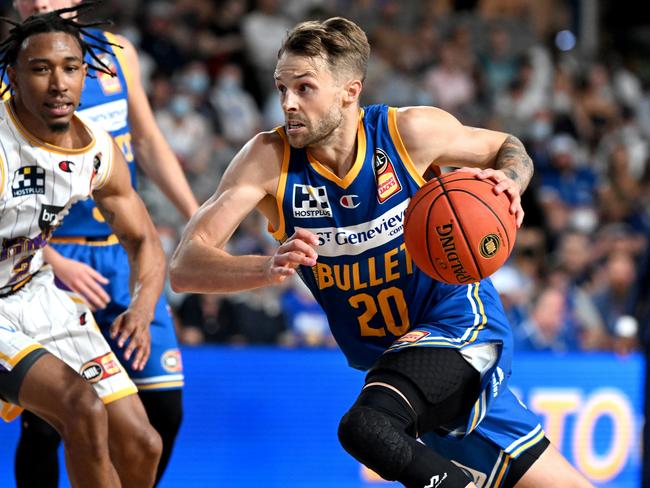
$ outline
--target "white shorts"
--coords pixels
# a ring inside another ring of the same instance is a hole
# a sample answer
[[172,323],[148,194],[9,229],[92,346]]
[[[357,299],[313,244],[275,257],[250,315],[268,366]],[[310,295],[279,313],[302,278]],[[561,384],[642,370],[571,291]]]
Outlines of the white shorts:
[[[66,363],[92,384],[100,398],[106,404],[137,392],[137,388],[128,376],[101,333],[85,301],[77,295],[57,289],[51,268],[47,265],[28,283],[12,295],[0,299],[0,371],[11,371],[16,364],[33,350],[42,347]],[[20,408],[0,400],[0,416],[9,422],[21,412]]]

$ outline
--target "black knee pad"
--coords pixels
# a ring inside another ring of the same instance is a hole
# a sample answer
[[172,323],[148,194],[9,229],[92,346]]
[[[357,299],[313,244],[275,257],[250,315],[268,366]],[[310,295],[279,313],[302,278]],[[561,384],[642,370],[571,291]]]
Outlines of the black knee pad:
[[338,431],[338,438],[345,450],[358,460],[387,480],[395,480],[413,458],[413,453],[405,434],[396,428],[386,414],[370,407],[354,405],[341,420]]
[[408,398],[418,415],[417,429],[420,434],[438,429],[468,414],[480,393],[480,375],[462,356],[457,350],[449,348],[422,348],[408,348],[398,351],[383,354],[367,375],[366,383],[379,382],[387,383],[396,387]]

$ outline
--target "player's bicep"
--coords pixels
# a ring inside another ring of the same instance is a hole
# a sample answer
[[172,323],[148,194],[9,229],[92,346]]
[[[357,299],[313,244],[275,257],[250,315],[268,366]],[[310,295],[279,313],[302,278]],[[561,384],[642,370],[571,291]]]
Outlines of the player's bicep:
[[489,167],[506,137],[504,133],[465,126],[452,115],[442,110],[431,107],[406,107],[398,110],[397,119],[397,126],[406,149],[418,169],[425,170],[432,164],[443,166],[462,166]]
[[183,240],[196,240],[211,247],[223,248],[236,229],[248,214],[256,208],[265,195],[264,190],[256,185],[242,182],[234,183],[222,182],[219,188],[211,198],[203,204],[189,222],[184,234]]
[[[263,201],[275,193],[280,173],[280,163],[279,150],[270,133],[264,133],[257,136],[241,149],[225,172],[214,195],[203,204],[189,222],[185,230],[179,248],[190,241],[196,241],[211,247],[224,248],[227,242],[244,218],[255,209],[261,209]],[[267,218],[273,217],[266,214]]]
[[130,172],[123,155],[114,143],[114,158],[110,175],[102,187],[93,192],[93,197],[98,208],[104,218],[111,227],[120,240],[128,240],[139,239],[151,232],[153,227],[147,211],[142,201],[131,185],[131,179]]

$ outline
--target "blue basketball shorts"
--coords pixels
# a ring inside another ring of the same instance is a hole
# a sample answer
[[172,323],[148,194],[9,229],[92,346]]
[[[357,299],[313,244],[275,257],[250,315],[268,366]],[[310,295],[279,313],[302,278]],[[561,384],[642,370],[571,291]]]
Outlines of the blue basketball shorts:
[[545,435],[537,416],[516,398],[508,386],[508,380],[510,376],[513,346],[512,333],[496,291],[489,279],[448,290],[446,296],[427,311],[417,325],[393,343],[384,354],[390,354],[411,347],[455,348],[481,374],[481,386],[479,395],[468,417],[452,425],[444,426],[437,433],[425,434],[421,439],[442,455],[462,466],[473,476],[478,487],[502,487],[511,462],[528,449],[543,441]]
[[[81,238],[55,238],[51,244],[54,249],[64,256],[87,264],[107,278],[110,282],[103,287],[112,299],[106,308],[94,312],[95,319],[112,349],[118,356],[129,375],[140,391],[168,390],[182,388],[184,381],[182,362],[171,314],[165,296],[162,295],[156,306],[155,315],[150,327],[151,337],[151,355],[144,369],[140,371],[134,371],[129,362],[123,358],[123,351],[109,335],[109,328],[117,316],[125,311],[130,303],[129,280],[129,265],[127,253],[117,241],[113,235],[107,241],[85,240]],[[63,285],[57,280],[58,286]]]

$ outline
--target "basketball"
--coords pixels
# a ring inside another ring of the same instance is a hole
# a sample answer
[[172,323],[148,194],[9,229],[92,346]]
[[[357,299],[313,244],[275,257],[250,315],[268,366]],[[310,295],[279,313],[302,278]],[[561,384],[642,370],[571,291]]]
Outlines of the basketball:
[[481,180],[466,172],[452,172],[432,179],[419,189],[409,203],[405,216],[404,233],[406,247],[416,265],[428,275],[436,280],[450,284],[466,284],[488,277],[504,264],[513,248],[516,236],[516,217],[509,212],[510,200],[504,193],[496,195],[493,190],[495,183],[490,180]]

